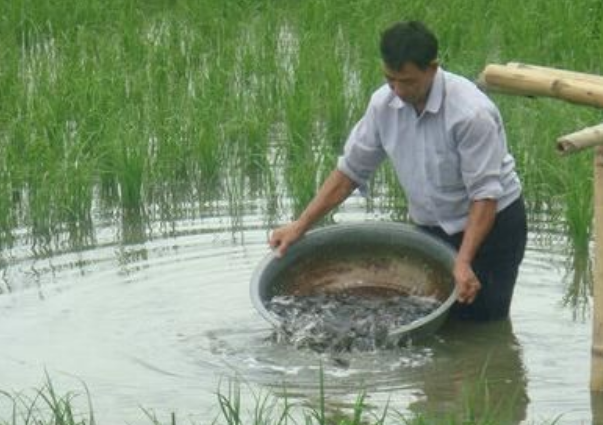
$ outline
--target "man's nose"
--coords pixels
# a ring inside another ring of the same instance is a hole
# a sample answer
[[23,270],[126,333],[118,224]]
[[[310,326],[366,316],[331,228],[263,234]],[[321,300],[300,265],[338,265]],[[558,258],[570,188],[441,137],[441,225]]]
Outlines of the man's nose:
[[390,83],[390,87],[398,97],[404,97],[406,93],[406,91],[402,84],[394,81]]

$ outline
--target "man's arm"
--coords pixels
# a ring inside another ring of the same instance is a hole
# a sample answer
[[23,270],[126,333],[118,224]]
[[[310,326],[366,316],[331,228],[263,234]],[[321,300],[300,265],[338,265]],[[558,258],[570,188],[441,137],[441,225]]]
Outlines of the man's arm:
[[453,273],[457,284],[458,291],[458,301],[462,303],[472,303],[481,287],[480,283],[472,269],[471,264],[474,259],[479,248],[491,230],[496,217],[497,201],[493,199],[473,200],[470,207],[467,226],[464,232],[464,236],[455,261]]
[[336,169],[330,174],[321,187],[316,195],[303,212],[298,219],[285,226],[275,229],[271,235],[269,241],[270,246],[277,249],[277,256],[282,257],[290,245],[300,238],[311,226],[326,214],[345,200],[358,185],[342,172]]

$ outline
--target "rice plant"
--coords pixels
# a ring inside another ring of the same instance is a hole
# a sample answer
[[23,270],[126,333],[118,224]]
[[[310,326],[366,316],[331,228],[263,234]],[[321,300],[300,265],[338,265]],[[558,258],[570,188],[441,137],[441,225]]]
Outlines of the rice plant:
[[[322,372],[319,377],[318,397],[311,405],[287,396],[286,387],[280,396],[233,377],[220,384],[216,393],[216,416],[199,422],[189,418],[182,420],[175,413],[159,414],[149,407],[141,407],[140,417],[153,425],[176,425],[181,423],[223,425],[280,425],[295,424],[318,425],[383,425],[388,424],[411,425],[437,424],[446,425],[500,425],[517,423],[515,409],[516,395],[509,393],[507,398],[496,400],[490,399],[489,387],[492,383],[484,379],[462,389],[461,403],[447,412],[417,413],[400,412],[390,409],[388,405],[380,409],[374,409],[367,401],[369,394],[360,390],[355,400],[344,409],[330,407],[329,395],[325,388]],[[68,391],[64,393],[57,390],[48,374],[45,382],[40,388],[29,391],[9,392],[0,389],[0,405],[9,407],[2,412],[8,412],[8,417],[0,417],[0,425],[95,425],[97,421],[93,405],[93,396],[83,383],[83,392]],[[559,417],[539,421],[534,424],[553,425],[563,418]]]
[[[597,0],[514,3],[510,1],[455,0],[433,4],[417,0],[376,4],[367,0],[298,2],[183,0],[84,2],[67,0],[55,5],[43,0],[14,0],[0,10],[0,192],[0,246],[9,247],[16,228],[26,228],[34,244],[51,248],[59,233],[67,232],[74,246],[94,243],[93,204],[119,225],[124,216],[138,215],[142,220],[172,222],[193,211],[204,215],[204,209],[223,199],[231,203],[232,223],[240,226],[245,200],[266,201],[266,225],[288,219],[300,212],[335,163],[351,126],[362,114],[371,92],[383,83],[377,46],[380,30],[397,19],[423,19],[441,39],[440,61],[445,68],[474,79],[487,63],[517,61],[601,74],[603,6]],[[591,231],[592,211],[588,192],[576,179],[588,186],[592,165],[586,156],[566,162],[556,156],[553,142],[559,136],[601,121],[600,111],[549,100],[511,98],[493,94],[505,120],[510,148],[516,159],[531,217],[547,215],[548,227],[557,222],[570,237],[572,247],[585,247]],[[386,169],[376,175],[367,209],[379,208],[397,218],[405,218],[405,201],[394,176]],[[562,184],[558,170],[571,170]],[[577,272],[577,281],[586,282],[588,273]],[[582,258],[587,249],[573,250]]]

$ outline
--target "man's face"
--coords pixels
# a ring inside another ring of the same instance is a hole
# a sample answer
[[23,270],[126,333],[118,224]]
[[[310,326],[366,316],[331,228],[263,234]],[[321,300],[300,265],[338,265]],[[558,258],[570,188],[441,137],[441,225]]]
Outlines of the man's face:
[[400,99],[420,110],[424,108],[427,98],[430,89],[438,67],[437,62],[433,61],[424,71],[413,63],[405,63],[399,70],[395,71],[384,65],[384,71],[385,77],[390,87]]

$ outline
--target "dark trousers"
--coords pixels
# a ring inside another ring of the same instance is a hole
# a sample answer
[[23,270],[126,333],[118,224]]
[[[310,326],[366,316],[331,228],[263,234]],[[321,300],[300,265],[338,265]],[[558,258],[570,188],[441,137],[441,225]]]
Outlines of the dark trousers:
[[[497,214],[493,227],[480,248],[472,264],[473,270],[481,284],[481,289],[472,304],[465,304],[455,303],[451,311],[453,315],[461,319],[484,321],[502,319],[508,317],[514,288],[518,273],[519,266],[524,256],[527,234],[527,228],[525,206],[521,197]],[[458,250],[462,242],[464,232],[451,235],[446,234],[440,227],[420,226],[420,228],[450,244]]]

